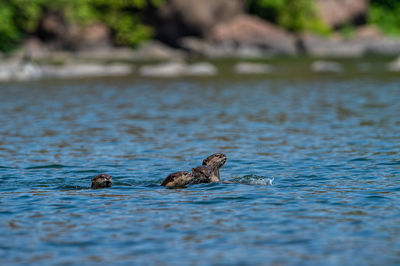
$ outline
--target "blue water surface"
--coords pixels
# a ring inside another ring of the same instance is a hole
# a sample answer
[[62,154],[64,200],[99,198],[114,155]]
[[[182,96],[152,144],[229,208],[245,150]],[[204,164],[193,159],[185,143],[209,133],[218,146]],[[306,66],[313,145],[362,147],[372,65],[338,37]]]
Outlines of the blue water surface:
[[[68,81],[50,81],[0,84],[0,228],[0,264],[107,264],[227,265],[397,265],[400,261],[400,77],[342,77],[338,74],[289,79],[265,77],[248,78],[228,77],[149,80],[135,77]],[[229,159],[221,171],[222,180],[233,181],[228,184],[201,184],[182,189],[167,189],[159,185],[170,172],[190,169],[201,164],[203,159],[214,152],[224,152]],[[100,173],[112,174],[114,185],[109,189],[90,190],[90,178]]]

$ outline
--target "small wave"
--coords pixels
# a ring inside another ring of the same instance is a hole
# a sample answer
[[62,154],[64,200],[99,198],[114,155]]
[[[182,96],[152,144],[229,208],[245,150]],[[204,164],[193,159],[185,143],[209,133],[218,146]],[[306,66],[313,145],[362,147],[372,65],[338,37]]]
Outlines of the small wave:
[[400,165],[400,159],[399,161],[387,162],[381,163],[377,163],[377,165]]
[[98,174],[102,173],[98,171],[100,170],[95,169],[97,170],[75,170],[64,172],[67,173],[88,173]]
[[64,168],[73,167],[71,166],[56,164],[51,164],[49,165],[44,165],[34,166],[24,168],[26,169],[38,169],[53,168]]
[[89,185],[88,187],[84,186],[80,186],[66,185],[62,185],[64,186],[59,186],[55,188],[58,190],[85,190],[90,189]]
[[236,177],[231,179],[230,181],[234,183],[248,184],[253,185],[260,185],[265,186],[272,185],[274,180],[274,178],[269,178],[261,176],[253,175],[245,175],[247,176],[240,177]]
[[361,157],[359,157],[357,158],[351,159],[350,162],[358,162],[369,161],[369,159]]

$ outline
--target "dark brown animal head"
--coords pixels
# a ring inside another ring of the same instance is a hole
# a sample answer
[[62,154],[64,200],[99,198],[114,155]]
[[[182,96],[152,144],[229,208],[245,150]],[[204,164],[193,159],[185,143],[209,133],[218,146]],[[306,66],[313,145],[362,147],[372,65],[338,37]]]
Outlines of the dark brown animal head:
[[212,169],[208,166],[204,165],[203,166],[199,166],[195,168],[192,168],[192,173],[195,179],[206,180],[208,180],[210,177],[212,173]]
[[167,178],[163,181],[161,185],[163,186],[172,187],[183,187],[187,185],[192,181],[193,177],[193,176],[190,172],[184,171],[178,171],[180,172],[175,172],[167,176]]
[[214,171],[214,169],[218,169],[224,165],[227,159],[226,155],[222,153],[217,153],[210,155],[210,156],[203,160],[203,165],[204,165],[211,167]]
[[108,174],[102,174],[98,175],[93,178],[92,177],[92,182],[91,187],[94,188],[98,188],[111,187],[112,185],[112,177]]

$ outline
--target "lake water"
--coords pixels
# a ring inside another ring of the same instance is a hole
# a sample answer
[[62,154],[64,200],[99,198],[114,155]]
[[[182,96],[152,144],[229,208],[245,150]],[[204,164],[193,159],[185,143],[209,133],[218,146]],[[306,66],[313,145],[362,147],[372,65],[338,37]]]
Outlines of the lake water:
[[[303,74],[261,76],[166,79],[143,79],[136,77],[65,81],[52,81],[0,84],[0,264],[133,264],[196,265],[200,264],[299,265],[394,265],[400,262],[400,75],[379,73],[347,74]],[[201,184],[182,189],[168,189],[158,186],[169,173],[198,166],[204,158],[215,152],[222,152],[229,156],[220,176],[232,184]],[[112,174],[114,185],[109,189],[90,190],[90,179],[99,172]]]

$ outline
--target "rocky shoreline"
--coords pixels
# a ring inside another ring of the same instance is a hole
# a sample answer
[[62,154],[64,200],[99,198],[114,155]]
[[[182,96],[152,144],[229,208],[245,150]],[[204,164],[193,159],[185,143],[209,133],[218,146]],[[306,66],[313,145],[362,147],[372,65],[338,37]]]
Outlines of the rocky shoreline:
[[[265,49],[259,46],[226,44],[217,44],[198,39],[185,39],[185,49],[177,49],[169,47],[159,42],[150,42],[136,49],[124,48],[108,48],[104,50],[84,50],[75,52],[59,50],[53,50],[38,46],[33,47],[28,45],[23,49],[15,53],[7,55],[0,55],[0,82],[68,78],[77,78],[107,76],[121,76],[135,74],[146,77],[212,76],[218,74],[219,69],[209,61],[230,59],[236,62],[232,67],[232,73],[239,74],[269,74],[274,72],[274,68],[268,64],[250,62],[254,60],[263,61],[284,57],[295,58],[299,56],[311,58],[315,62],[309,67],[312,72],[341,72],[342,68],[337,61],[350,58],[361,60],[364,56],[375,55],[396,58],[400,53],[400,40],[385,38],[363,39],[359,37],[350,40],[324,39],[302,35],[303,41],[300,46],[302,50],[298,48],[288,53],[282,53],[282,50]],[[386,65],[386,71],[400,71],[400,57],[396,59],[390,59]],[[188,64],[192,61],[197,61],[197,63]]]
[[[71,56],[65,63],[60,63],[54,64],[42,62],[29,61],[19,58],[12,57],[5,60],[0,61],[0,83],[5,82],[34,81],[43,80],[89,78],[104,77],[132,76],[147,78],[167,78],[190,77],[208,77],[217,76],[221,73],[232,75],[259,75],[277,76],[287,73],[287,69],[274,65],[274,62],[279,61],[279,57],[273,59],[257,60],[247,59],[242,57],[230,58],[228,73],[226,72],[227,66],[222,70],[217,58],[207,62],[205,57],[202,61],[187,60],[187,58],[150,61],[131,61],[127,62],[122,60],[102,61],[97,58],[89,60],[77,60],[75,56]],[[343,64],[343,59],[333,58],[324,59],[308,57],[305,65],[309,67],[289,71],[298,71],[314,73],[346,73],[348,69]],[[385,58],[379,67],[379,72],[400,72],[400,56],[396,59],[391,59]],[[363,60],[358,60],[356,73],[367,73],[376,72],[377,67],[370,63],[363,63]],[[293,63],[297,60],[302,61],[304,57],[300,58],[292,58]]]
[[[319,17],[334,32],[324,37],[310,33],[296,33],[287,31],[281,27],[249,13],[243,0],[168,0],[161,6],[146,13],[146,23],[154,29],[155,33],[154,39],[136,48],[118,47],[113,41],[111,28],[100,21],[85,26],[68,22],[62,11],[47,11],[43,13],[35,30],[24,39],[19,49],[10,54],[0,54],[0,82],[64,78],[79,78],[86,77],[136,75],[147,77],[212,76],[222,72],[212,62],[216,60],[233,60],[232,74],[271,74],[276,73],[275,67],[265,63],[271,59],[307,57],[313,59],[309,67],[312,72],[331,72],[338,73],[344,71],[338,59],[362,59],[368,55],[390,57],[384,68],[388,71],[400,71],[400,59],[394,60],[400,53],[400,38],[386,36],[376,27],[367,23],[369,0],[313,0]],[[341,30],[348,23],[354,23],[350,32],[345,33]],[[252,61],[265,61],[258,64]]]

